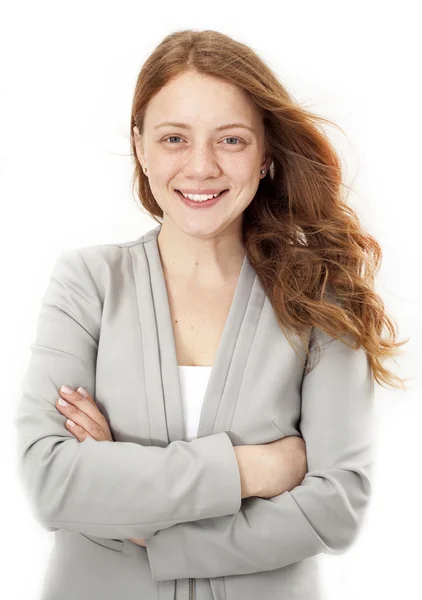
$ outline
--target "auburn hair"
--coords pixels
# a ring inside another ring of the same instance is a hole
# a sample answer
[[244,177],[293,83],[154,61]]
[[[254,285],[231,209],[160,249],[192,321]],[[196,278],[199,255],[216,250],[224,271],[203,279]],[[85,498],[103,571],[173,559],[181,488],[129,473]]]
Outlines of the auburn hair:
[[[293,347],[288,330],[296,332],[306,347],[306,329],[318,327],[333,338],[342,339],[343,334],[350,334],[355,342],[354,349],[365,347],[374,378],[381,385],[404,388],[404,380],[381,364],[398,353],[398,349],[410,339],[396,342],[397,324],[387,313],[382,299],[375,289],[375,276],[381,266],[382,250],[375,238],[364,229],[357,215],[342,195],[347,186],[343,181],[340,158],[320,125],[324,123],[339,127],[335,123],[300,106],[286,90],[266,63],[249,47],[218,31],[189,29],[174,32],[166,36],[148,57],[137,78],[132,105],[130,136],[134,170],[132,184],[132,195],[135,187],[142,206],[158,223],[162,223],[163,212],[152,194],[148,180],[137,157],[133,128],[137,126],[142,135],[145,111],[151,98],[172,79],[188,71],[224,79],[239,87],[246,93],[262,116],[265,130],[265,150],[273,160],[267,176],[261,179],[255,196],[243,214],[243,242],[247,255],[274,310],[277,320]],[[389,337],[381,337],[385,328]]]

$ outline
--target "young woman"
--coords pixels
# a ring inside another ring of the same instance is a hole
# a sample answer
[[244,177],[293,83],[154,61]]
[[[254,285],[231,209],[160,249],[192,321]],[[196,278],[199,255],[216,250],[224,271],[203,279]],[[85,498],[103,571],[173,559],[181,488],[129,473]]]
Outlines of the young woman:
[[[342,552],[351,546],[361,527],[371,495],[374,429],[373,425],[374,383],[403,384],[382,365],[404,342],[395,342],[395,328],[373,286],[380,259],[380,247],[342,197],[342,175],[338,156],[318,124],[325,120],[299,107],[268,67],[250,48],[216,31],[185,31],[169,34],[148,58],[138,77],[132,106],[131,135],[137,190],[143,208],[160,224],[134,241],[85,247],[64,252],[57,260],[45,295],[16,419],[21,474],[39,522],[57,538],[44,584],[43,600],[134,599],[187,600],[314,600],[320,597],[317,554]],[[381,338],[385,325],[391,338]]]

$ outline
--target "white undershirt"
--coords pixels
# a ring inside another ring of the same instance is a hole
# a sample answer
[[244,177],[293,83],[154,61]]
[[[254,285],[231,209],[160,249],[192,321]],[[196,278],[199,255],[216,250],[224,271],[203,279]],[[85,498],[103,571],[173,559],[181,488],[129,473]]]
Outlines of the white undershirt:
[[213,366],[178,366],[180,383],[180,387],[183,409],[183,416],[186,434],[186,441],[190,441],[197,437],[198,427],[203,401],[211,371]]

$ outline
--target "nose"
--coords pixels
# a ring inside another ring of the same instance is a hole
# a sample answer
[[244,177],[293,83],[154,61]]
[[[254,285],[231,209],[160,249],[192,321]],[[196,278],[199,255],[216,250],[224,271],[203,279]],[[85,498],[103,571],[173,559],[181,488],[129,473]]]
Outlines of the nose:
[[203,144],[192,151],[186,163],[184,171],[187,177],[203,179],[208,178],[218,177],[221,171],[221,167],[213,149],[208,144]]

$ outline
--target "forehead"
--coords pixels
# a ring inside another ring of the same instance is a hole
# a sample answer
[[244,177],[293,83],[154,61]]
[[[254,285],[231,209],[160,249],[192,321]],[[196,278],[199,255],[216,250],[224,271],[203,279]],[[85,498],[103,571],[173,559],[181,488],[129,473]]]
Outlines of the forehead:
[[145,126],[152,128],[163,121],[182,122],[193,128],[203,125],[214,128],[218,125],[240,121],[252,127],[257,127],[261,121],[259,112],[245,92],[237,86],[219,78],[191,73],[184,73],[171,81],[158,92],[151,100],[145,113]]

